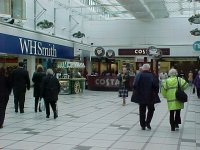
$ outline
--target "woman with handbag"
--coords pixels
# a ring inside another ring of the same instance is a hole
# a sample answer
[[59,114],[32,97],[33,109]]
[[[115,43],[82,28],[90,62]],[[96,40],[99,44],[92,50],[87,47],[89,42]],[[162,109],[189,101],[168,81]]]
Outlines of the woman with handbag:
[[161,91],[162,95],[167,99],[168,109],[170,112],[170,116],[169,118],[171,127],[171,131],[175,131],[176,128],[179,128],[179,124],[181,124],[181,114],[180,116],[181,111],[184,107],[184,103],[178,100],[177,100],[176,96],[176,92],[178,88],[178,83],[182,90],[185,90],[188,86],[188,84],[183,78],[177,77],[178,74],[176,69],[171,69],[168,74],[169,76],[169,78],[164,81],[163,80]]
[[45,76],[45,72],[43,72],[43,67],[42,65],[38,65],[37,68],[36,72],[34,72],[32,79],[32,80],[34,84],[34,90],[33,95],[35,98],[35,112],[37,112],[38,106],[38,102],[39,104],[39,112],[42,112],[39,101],[40,100],[40,96],[41,86],[42,80]]
[[54,73],[52,69],[47,69],[46,74],[46,75],[43,79],[41,89],[41,97],[44,98],[46,109],[46,118],[49,118],[50,114],[50,104],[51,106],[51,107],[53,111],[54,115],[54,119],[56,119],[58,117],[57,106],[58,95],[60,91],[60,84],[58,80],[54,75]]

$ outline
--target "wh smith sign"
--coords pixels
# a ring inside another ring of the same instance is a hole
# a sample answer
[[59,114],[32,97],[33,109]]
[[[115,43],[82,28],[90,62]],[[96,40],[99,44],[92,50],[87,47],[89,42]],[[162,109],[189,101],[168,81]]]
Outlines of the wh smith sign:
[[35,40],[31,39],[4,34],[0,33],[0,52],[3,53],[13,54],[28,55],[40,56],[47,57],[56,58],[73,59],[74,55],[74,51],[72,47],[69,47],[61,45],[45,42]]
[[196,41],[195,43],[194,41],[193,48],[195,51],[200,51],[200,41]]

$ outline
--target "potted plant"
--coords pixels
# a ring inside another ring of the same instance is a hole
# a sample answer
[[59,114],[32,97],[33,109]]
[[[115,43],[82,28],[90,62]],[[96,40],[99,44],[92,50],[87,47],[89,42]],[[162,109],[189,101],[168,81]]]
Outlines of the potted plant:
[[200,31],[197,27],[196,29],[190,31],[191,35],[198,36],[200,36]]
[[53,22],[49,22],[48,20],[42,20],[44,21],[39,21],[41,22],[37,23],[37,27],[40,27],[42,29],[46,29],[54,27],[54,26]]
[[79,30],[78,32],[73,34],[72,36],[76,38],[80,38],[85,37],[85,34],[80,32]]
[[192,16],[187,20],[192,24],[192,23],[196,24],[200,24],[200,14],[196,14]]

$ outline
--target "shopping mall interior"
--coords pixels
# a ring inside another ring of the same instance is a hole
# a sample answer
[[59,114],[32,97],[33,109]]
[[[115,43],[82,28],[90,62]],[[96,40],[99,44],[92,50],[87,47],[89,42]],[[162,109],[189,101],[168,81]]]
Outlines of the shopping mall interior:
[[[24,113],[16,113],[14,109],[14,96],[12,91],[10,95],[3,126],[0,130],[0,149],[6,150],[128,150],[200,150],[200,100],[197,95],[197,91],[193,92],[194,85],[190,85],[185,91],[188,96],[188,102],[184,103],[184,107],[181,111],[182,124],[173,133],[170,129],[168,103],[160,92],[161,103],[155,105],[155,110],[151,125],[151,130],[141,130],[139,118],[139,111],[138,104],[131,102],[132,86],[136,75],[143,64],[150,63],[150,70],[156,75],[167,72],[172,68],[183,74],[183,78],[188,82],[188,74],[200,69],[200,28],[200,0],[0,0],[0,68],[6,68],[12,71],[17,68],[19,62],[23,62],[24,68],[28,71],[31,82],[31,89],[26,92]],[[50,118],[46,118],[45,111],[39,112],[34,111],[33,83],[31,79],[38,65],[42,65],[45,71],[49,68],[52,68],[61,85],[61,89],[57,104],[58,118],[54,119],[51,111]],[[118,96],[119,84],[118,76],[124,67],[130,74],[128,97],[126,99],[126,105],[122,105],[122,99]]]

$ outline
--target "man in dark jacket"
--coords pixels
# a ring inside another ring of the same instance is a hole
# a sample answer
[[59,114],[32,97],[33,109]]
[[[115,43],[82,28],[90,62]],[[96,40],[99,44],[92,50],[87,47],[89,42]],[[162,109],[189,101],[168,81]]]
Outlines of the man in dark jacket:
[[0,87],[0,128],[3,128],[4,118],[5,120],[5,114],[6,108],[9,98],[9,96],[11,92],[11,86],[10,82],[9,77],[5,75],[5,70],[4,68],[0,68],[0,84],[1,82]]
[[[155,108],[154,105],[155,103],[159,103],[160,101],[158,94],[159,90],[159,81],[157,77],[152,73],[148,70],[150,70],[150,65],[148,64],[144,64],[142,67],[142,72],[137,75],[133,84],[134,92],[132,96],[131,101],[139,104],[140,123],[142,130],[145,130],[146,126],[148,129],[152,129],[151,128],[150,124],[154,113]],[[146,114],[146,108],[148,108],[147,117]]]
[[25,97],[26,89],[29,90],[30,88],[30,81],[28,71],[24,69],[24,65],[23,62],[19,62],[19,67],[13,71],[12,76],[12,85],[14,96],[15,112],[18,112],[18,107],[19,105],[20,113],[24,113],[24,109]]
[[54,73],[52,69],[47,69],[46,76],[43,78],[41,86],[41,97],[44,98],[46,109],[46,118],[49,118],[50,114],[50,106],[49,106],[50,104],[54,113],[54,118],[55,120],[58,116],[56,108],[56,104],[58,99],[58,95],[60,91],[60,84],[57,78],[53,75]]

